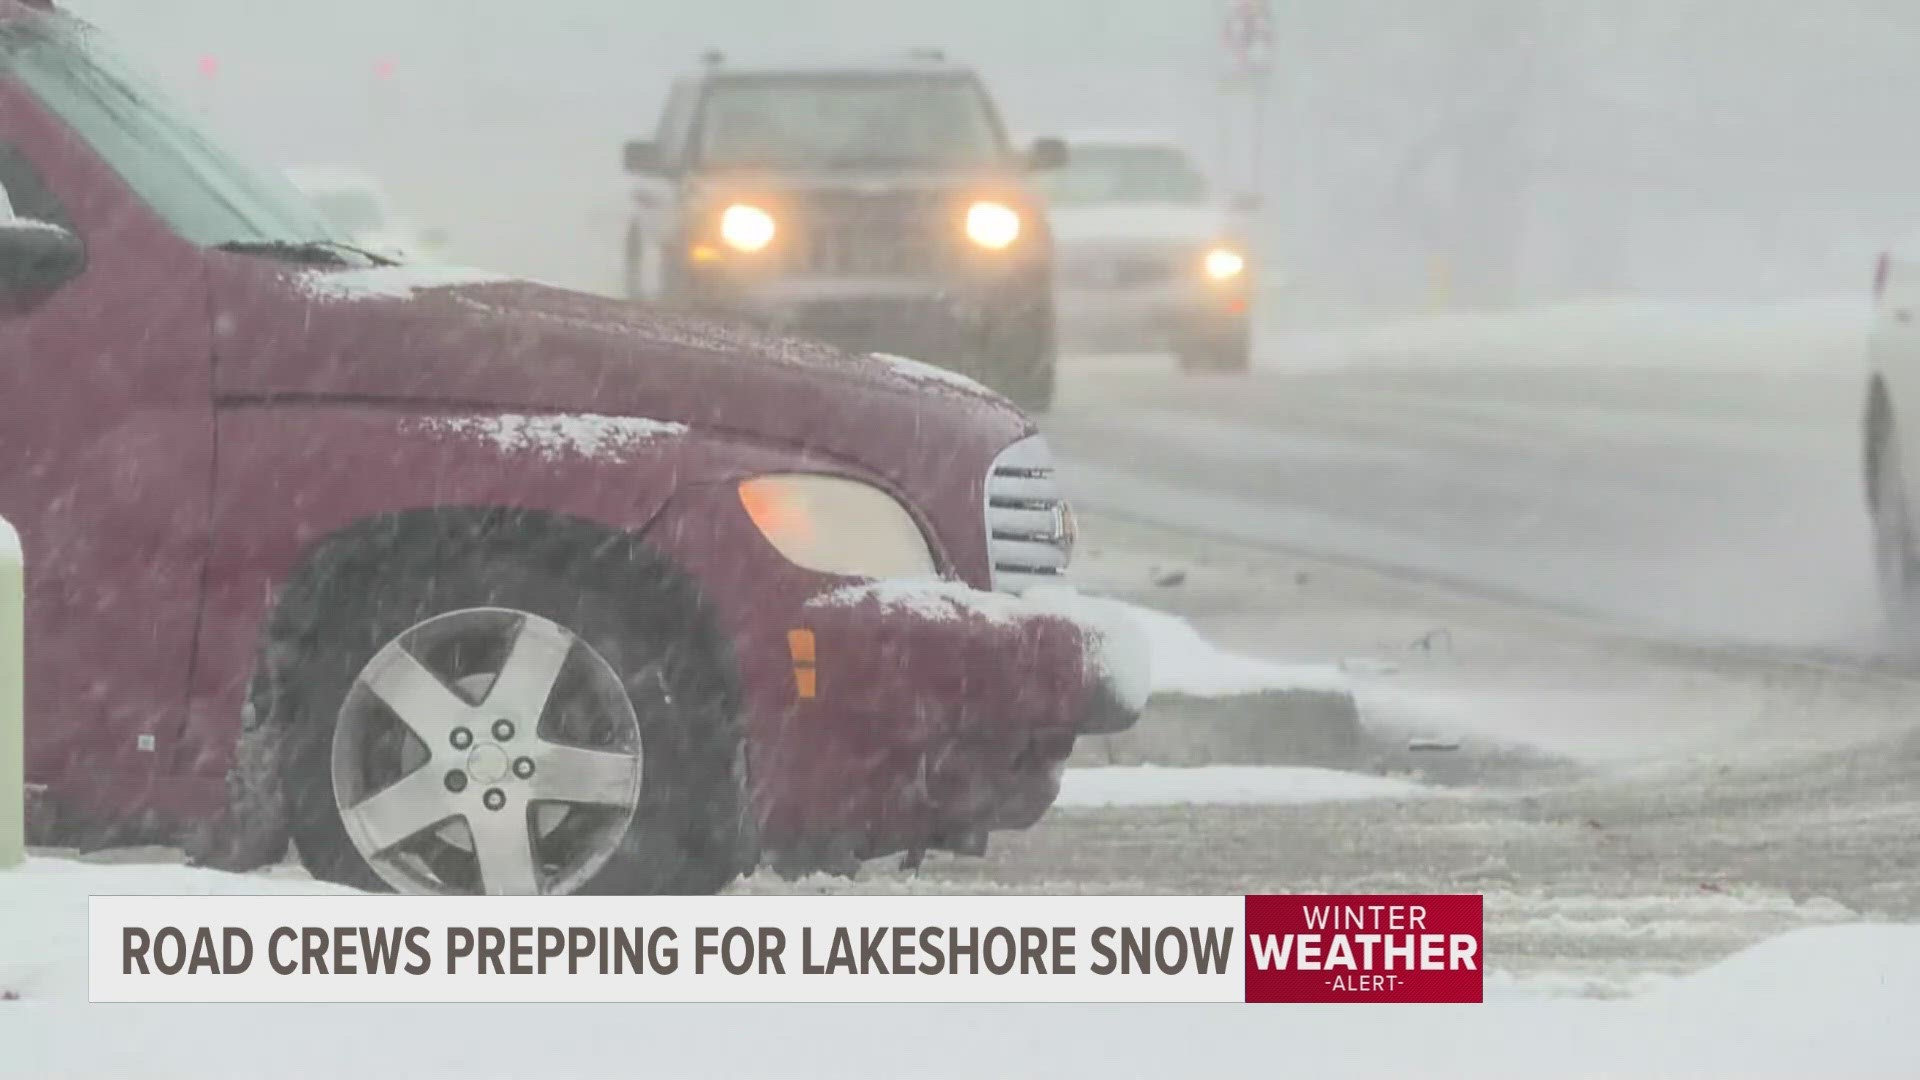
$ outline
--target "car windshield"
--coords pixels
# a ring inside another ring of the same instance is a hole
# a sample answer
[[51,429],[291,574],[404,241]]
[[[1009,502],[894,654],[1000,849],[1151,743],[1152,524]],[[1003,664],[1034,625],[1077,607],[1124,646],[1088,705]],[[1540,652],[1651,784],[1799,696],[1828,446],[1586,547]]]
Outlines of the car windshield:
[[1082,145],[1074,144],[1068,168],[1042,176],[1041,182],[1051,202],[1066,206],[1117,203],[1162,203],[1195,204],[1205,202],[1209,194],[1205,179],[1182,151],[1175,147]]
[[756,76],[722,80],[708,92],[703,115],[699,160],[706,166],[804,166],[827,167],[903,166],[943,167],[992,165],[1006,159],[1004,138],[980,89],[970,78],[857,76]]
[[332,243],[342,239],[327,218],[276,172],[247,166],[214,143],[171,99],[116,56],[92,32],[62,23],[21,23],[0,28],[0,48],[8,68],[49,109],[73,128],[173,230],[199,245]]

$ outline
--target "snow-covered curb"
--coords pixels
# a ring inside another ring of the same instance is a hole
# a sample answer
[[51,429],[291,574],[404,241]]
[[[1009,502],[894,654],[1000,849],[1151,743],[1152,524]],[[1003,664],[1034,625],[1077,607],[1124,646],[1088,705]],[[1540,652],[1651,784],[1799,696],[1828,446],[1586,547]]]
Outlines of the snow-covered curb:
[[1220,697],[1274,690],[1306,690],[1333,693],[1349,692],[1351,687],[1345,674],[1332,666],[1282,663],[1225,653],[1206,640],[1185,618],[1137,605],[1106,601],[1133,621],[1146,638],[1151,656],[1152,691],[1156,694],[1182,694],[1195,697]]

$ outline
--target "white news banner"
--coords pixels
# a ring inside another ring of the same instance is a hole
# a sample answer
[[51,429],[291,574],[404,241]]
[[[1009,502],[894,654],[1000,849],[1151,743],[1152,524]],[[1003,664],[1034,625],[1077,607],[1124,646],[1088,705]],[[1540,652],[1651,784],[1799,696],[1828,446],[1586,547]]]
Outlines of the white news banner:
[[959,896],[434,898],[371,896],[94,896],[90,902],[90,998],[102,1002],[1235,1002],[1244,995],[1244,897]]

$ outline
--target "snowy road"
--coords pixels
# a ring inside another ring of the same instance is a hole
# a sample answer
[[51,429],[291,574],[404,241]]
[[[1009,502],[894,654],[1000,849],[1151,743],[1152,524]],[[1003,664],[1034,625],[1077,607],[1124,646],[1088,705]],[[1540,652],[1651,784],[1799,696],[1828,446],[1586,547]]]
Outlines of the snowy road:
[[1853,650],[1871,645],[1875,627],[1857,451],[1863,360],[1839,345],[1798,365],[1766,363],[1744,371],[1737,356],[1689,356],[1673,367],[1527,366],[1448,355],[1390,366],[1288,369],[1289,340],[1270,337],[1263,358],[1269,366],[1246,379],[1184,379],[1158,358],[1090,358],[1069,363],[1060,406],[1046,424],[1081,504],[1092,510],[1212,535],[1405,570],[1472,588],[1596,615],[1665,635],[1802,648]]

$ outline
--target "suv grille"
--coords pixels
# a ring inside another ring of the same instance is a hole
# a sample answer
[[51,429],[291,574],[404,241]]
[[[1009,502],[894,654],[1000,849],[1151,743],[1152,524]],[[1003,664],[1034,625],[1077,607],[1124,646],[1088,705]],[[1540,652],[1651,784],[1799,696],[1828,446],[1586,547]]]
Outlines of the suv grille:
[[924,192],[899,192],[882,195],[862,195],[826,191],[803,200],[796,209],[788,265],[791,270],[827,276],[879,276],[928,274],[937,271],[950,244],[945,243],[951,209],[943,196]]
[[1011,445],[996,458],[988,475],[985,513],[994,589],[1018,594],[1035,585],[1061,580],[1069,564],[1075,531],[1071,510],[1056,482],[1052,454],[1043,437],[1036,435]]
[[924,224],[915,223],[896,228],[870,223],[822,222],[803,229],[797,243],[793,261],[797,270],[828,276],[873,276],[925,274],[935,270],[937,263],[931,236],[925,235]]
[[1069,260],[1062,267],[1062,278],[1075,287],[1123,289],[1156,286],[1177,279],[1180,269],[1179,257],[1170,253],[1135,253],[1131,254],[1091,256]]

